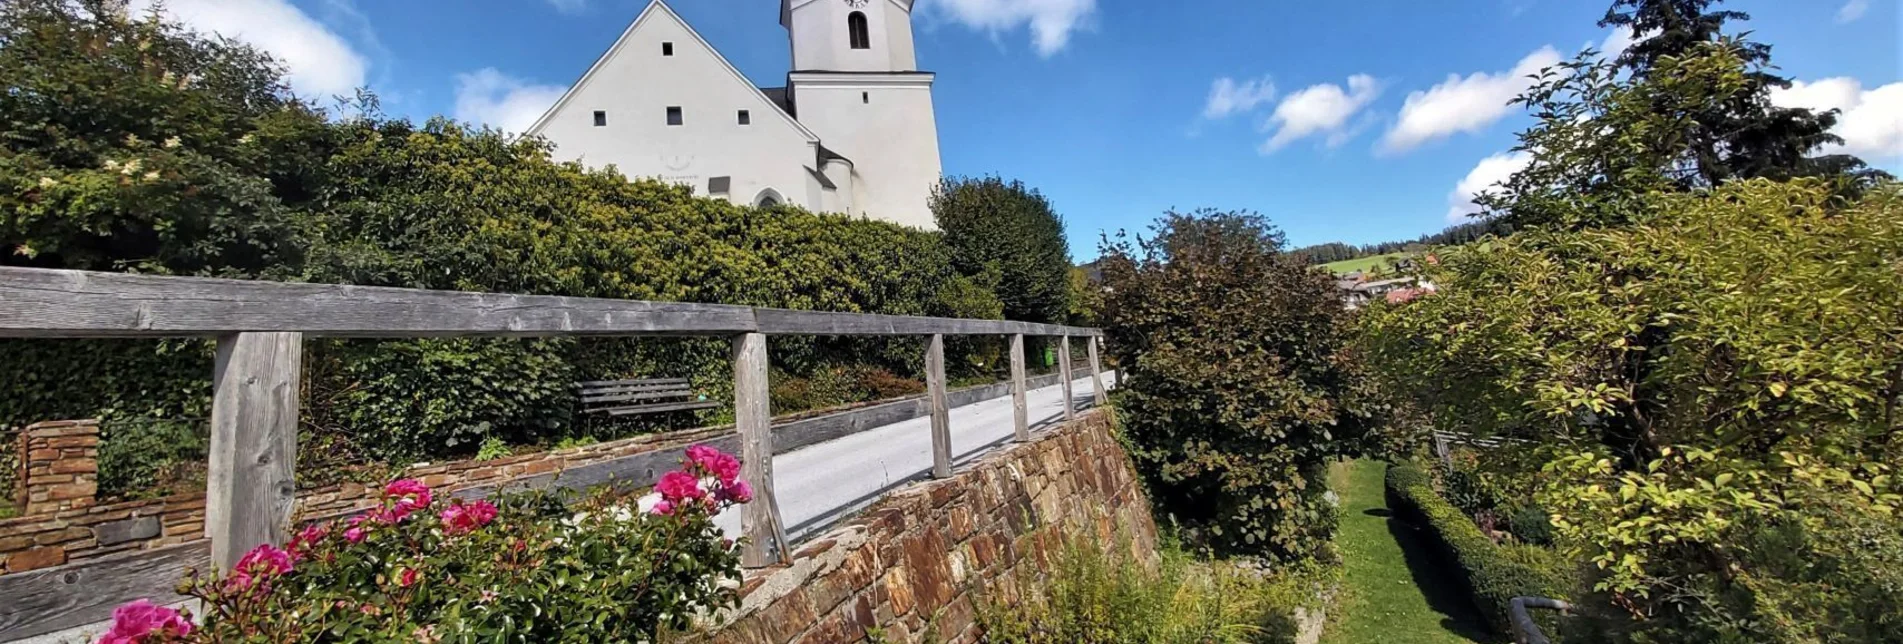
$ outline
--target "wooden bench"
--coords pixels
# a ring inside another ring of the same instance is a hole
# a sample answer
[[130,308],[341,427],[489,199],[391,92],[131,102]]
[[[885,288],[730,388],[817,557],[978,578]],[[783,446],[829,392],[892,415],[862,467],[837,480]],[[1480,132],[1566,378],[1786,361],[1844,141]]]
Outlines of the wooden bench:
[[698,400],[688,380],[683,378],[667,379],[644,379],[577,382],[583,414],[606,414],[610,416],[621,416],[691,410],[718,407],[721,403],[714,401]]

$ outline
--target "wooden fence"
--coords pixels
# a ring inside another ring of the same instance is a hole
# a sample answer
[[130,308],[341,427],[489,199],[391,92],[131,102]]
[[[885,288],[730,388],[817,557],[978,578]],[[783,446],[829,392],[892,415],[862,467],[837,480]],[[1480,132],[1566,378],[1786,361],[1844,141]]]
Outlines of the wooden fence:
[[945,335],[1009,335],[1016,440],[1029,440],[1023,336],[1061,337],[1060,370],[1067,422],[1073,418],[1070,338],[1085,338],[1098,403],[1103,401],[1098,329],[1021,322],[801,311],[743,306],[460,292],[0,267],[0,338],[129,338],[208,337],[216,339],[205,525],[213,566],[223,571],[259,543],[283,544],[289,537],[296,488],[294,474],[303,340],[307,337],[398,338],[437,337],[656,336],[720,336],[732,338],[735,416],[745,476],[761,494],[743,509],[744,565],[765,566],[788,550],[773,485],[766,337],[773,335],[855,336],[928,335],[926,360],[935,478],[952,474],[949,413],[943,351]]

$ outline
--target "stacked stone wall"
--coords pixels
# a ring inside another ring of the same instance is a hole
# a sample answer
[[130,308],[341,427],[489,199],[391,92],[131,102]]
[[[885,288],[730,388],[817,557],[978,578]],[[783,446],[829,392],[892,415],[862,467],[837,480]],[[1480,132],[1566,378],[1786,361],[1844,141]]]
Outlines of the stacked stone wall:
[[750,572],[743,584],[741,608],[722,616],[710,639],[719,644],[854,642],[872,638],[889,641],[977,642],[980,636],[976,615],[989,591],[1007,603],[1018,591],[1018,582],[1044,573],[1067,539],[1082,538],[1125,545],[1153,557],[1157,538],[1148,503],[1122,446],[1115,440],[1104,412],[1094,411],[1025,443],[997,450],[946,479],[919,483],[896,492],[798,550],[787,564]]

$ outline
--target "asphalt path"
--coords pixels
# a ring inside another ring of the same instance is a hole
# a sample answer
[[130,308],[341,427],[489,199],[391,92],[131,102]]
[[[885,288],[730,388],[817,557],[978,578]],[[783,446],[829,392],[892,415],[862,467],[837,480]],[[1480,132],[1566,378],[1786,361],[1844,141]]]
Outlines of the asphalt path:
[[[775,488],[789,538],[795,543],[878,500],[884,494],[911,482],[928,478],[932,463],[929,416],[883,426],[775,456],[773,464]],[[1014,434],[1012,397],[1006,396],[950,409],[950,420],[954,467],[967,463],[998,447],[1009,445]],[[1027,391],[1028,418],[1033,431],[1062,422],[1063,407],[1061,384]],[[1074,381],[1072,402],[1079,411],[1092,405],[1093,395],[1092,379],[1087,375]],[[716,522],[729,536],[740,536],[740,513],[735,508],[716,516]],[[1105,387],[1114,387],[1114,372],[1104,373]]]

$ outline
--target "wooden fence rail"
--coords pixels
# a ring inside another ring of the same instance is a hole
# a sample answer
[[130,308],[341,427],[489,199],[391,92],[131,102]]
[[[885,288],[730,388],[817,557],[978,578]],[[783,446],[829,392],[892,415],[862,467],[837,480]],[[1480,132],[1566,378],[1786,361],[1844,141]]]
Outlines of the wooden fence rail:
[[1023,336],[1059,337],[1066,420],[1072,419],[1070,337],[1085,338],[1100,403],[1099,329],[1023,322],[801,311],[726,305],[460,292],[0,267],[0,338],[209,337],[217,340],[205,526],[214,567],[227,570],[246,550],[261,543],[284,544],[291,528],[302,343],[308,337],[402,338],[464,336],[491,337],[602,336],[719,336],[733,339],[736,424],[747,476],[762,494],[743,511],[742,531],[748,539],[742,558],[747,566],[764,566],[788,551],[772,482],[767,337],[773,335],[926,335],[928,393],[934,445],[933,476],[949,476],[952,470],[943,346],[945,335],[1009,335],[1016,439],[1027,440]]

